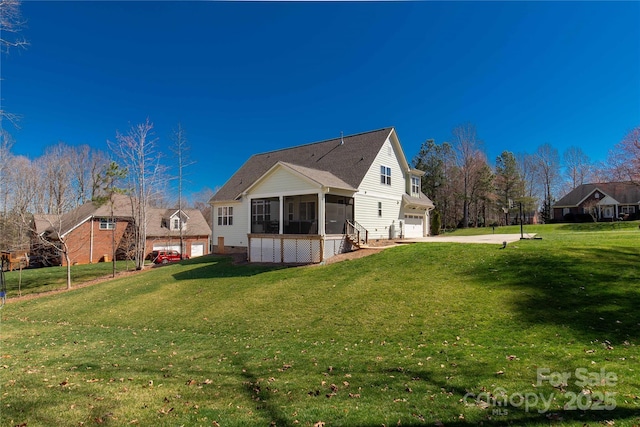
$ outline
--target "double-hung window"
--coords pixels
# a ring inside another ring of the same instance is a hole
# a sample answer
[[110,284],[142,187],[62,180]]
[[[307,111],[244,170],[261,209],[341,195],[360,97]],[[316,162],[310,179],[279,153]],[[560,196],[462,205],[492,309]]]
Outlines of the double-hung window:
[[420,193],[420,178],[418,177],[412,176],[411,179],[411,190],[412,194],[417,195],[421,194]]
[[382,184],[391,185],[391,168],[386,166],[381,166],[381,182]]
[[233,225],[233,207],[218,207],[218,226],[229,225],[229,226]]

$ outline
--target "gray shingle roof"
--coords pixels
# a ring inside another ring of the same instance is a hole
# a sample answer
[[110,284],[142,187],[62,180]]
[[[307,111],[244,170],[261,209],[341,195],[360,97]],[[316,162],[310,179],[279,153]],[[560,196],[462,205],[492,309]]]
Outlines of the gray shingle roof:
[[258,179],[278,162],[283,162],[319,171],[327,172],[354,189],[359,187],[361,182],[382,146],[393,130],[392,126],[378,130],[343,137],[255,155],[249,158],[245,163],[225,184],[212,198],[211,201],[228,201],[235,200]]
[[569,207],[576,206],[596,189],[598,189],[607,195],[613,198],[622,204],[633,204],[637,205],[640,201],[640,185],[630,182],[612,182],[608,183],[597,183],[583,184],[577,187],[562,198],[558,202],[554,204],[554,207]]
[[[181,234],[179,230],[171,230],[165,225],[163,226],[164,221],[177,211],[174,209],[149,208],[147,212],[148,217],[147,224],[147,237],[177,237]],[[196,209],[183,209],[183,211],[188,217],[185,230],[183,230],[184,237],[195,236],[210,236],[211,230],[201,212]]]
[[[46,229],[56,237],[58,232],[63,236],[93,216],[107,218],[111,216],[111,203],[99,205],[93,202],[89,202],[61,216],[43,215],[34,215],[36,229],[43,233]],[[179,236],[179,231],[171,231],[163,225],[163,220],[176,212],[178,209],[152,208],[147,208],[147,237],[170,236]],[[211,234],[211,230],[201,212],[196,209],[182,209],[188,217],[186,228],[183,233],[184,236],[207,236]],[[132,199],[125,195],[113,195],[113,217],[118,218],[132,218]]]
[[412,206],[418,206],[424,208],[434,208],[433,202],[427,196],[420,192],[419,197],[410,196],[405,194],[402,197],[405,204]]

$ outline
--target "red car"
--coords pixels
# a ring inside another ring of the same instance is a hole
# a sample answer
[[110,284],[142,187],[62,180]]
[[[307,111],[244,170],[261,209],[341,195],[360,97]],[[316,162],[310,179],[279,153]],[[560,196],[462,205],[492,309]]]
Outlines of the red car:
[[188,259],[188,256],[181,257],[181,255],[178,251],[173,250],[169,251],[153,251],[150,255],[152,262],[156,264],[165,264],[169,262],[179,261],[183,259]]

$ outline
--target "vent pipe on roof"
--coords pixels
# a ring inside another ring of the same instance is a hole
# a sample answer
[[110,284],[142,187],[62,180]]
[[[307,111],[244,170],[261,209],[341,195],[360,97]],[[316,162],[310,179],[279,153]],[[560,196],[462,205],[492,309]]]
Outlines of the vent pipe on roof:
[[343,145],[344,143],[343,135],[343,131],[341,131],[341,140],[340,145]]

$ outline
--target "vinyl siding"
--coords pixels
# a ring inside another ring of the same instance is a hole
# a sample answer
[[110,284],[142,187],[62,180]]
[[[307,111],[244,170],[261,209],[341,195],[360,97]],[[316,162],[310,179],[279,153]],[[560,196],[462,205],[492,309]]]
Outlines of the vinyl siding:
[[259,195],[277,195],[304,194],[305,192],[314,193],[318,192],[319,186],[302,178],[291,172],[282,168],[277,168],[254,187],[249,190],[252,199]]
[[[247,242],[248,202],[244,199],[240,202],[227,203],[221,202],[213,203],[213,245],[218,245],[218,237],[224,237],[224,245],[228,246],[247,247]],[[233,225],[228,225],[218,226],[218,207],[223,207],[228,206],[233,207]]]
[[[401,216],[402,196],[405,193],[407,182],[405,173],[397,156],[397,148],[387,139],[365,176],[358,192],[355,197],[355,219],[369,231],[369,237],[373,239],[386,239],[391,237],[391,229],[392,223],[397,232],[399,232],[399,221],[404,218]],[[391,167],[391,185],[381,184],[381,166]],[[382,216],[378,217],[378,202],[382,202]]]

